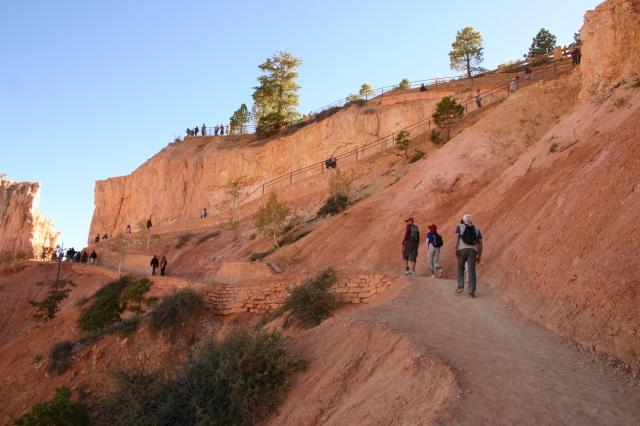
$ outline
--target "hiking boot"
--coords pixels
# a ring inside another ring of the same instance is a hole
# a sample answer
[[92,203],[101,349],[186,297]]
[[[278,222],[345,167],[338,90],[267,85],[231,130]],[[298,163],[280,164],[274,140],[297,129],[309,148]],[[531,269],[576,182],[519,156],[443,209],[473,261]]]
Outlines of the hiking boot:
[[415,276],[415,272],[411,272],[411,276]]
[[428,278],[435,279],[435,275],[432,275]]
[[474,298],[475,298],[475,294],[473,293],[469,293],[469,297]]
[[407,268],[404,273],[404,275],[408,275],[412,272]]
[[456,293],[459,294],[463,292],[464,290],[464,288],[463,287],[459,287],[456,289]]

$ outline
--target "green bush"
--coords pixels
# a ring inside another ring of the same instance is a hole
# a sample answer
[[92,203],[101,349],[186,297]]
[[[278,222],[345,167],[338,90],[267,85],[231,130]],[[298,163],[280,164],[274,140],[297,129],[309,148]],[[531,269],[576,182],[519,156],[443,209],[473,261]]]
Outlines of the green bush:
[[439,144],[441,141],[441,132],[436,130],[437,129],[432,129],[429,135],[430,141],[435,144]]
[[110,291],[115,291],[120,294],[129,286],[133,285],[133,281],[131,277],[125,275],[119,279],[108,283],[103,286],[95,293],[89,298],[95,300],[100,298]]
[[79,321],[82,330],[89,332],[95,331],[104,328],[121,320],[120,314],[124,311],[125,307],[120,301],[120,295],[117,291],[113,290],[108,292],[94,302],[95,303],[81,314]]
[[302,367],[302,363],[292,358],[285,349],[283,335],[278,332],[235,330],[221,342],[211,340],[202,349],[168,380],[163,380],[164,372],[146,372],[139,369],[118,373],[116,392],[100,402],[95,420],[95,425],[134,425],[138,426],[155,425],[253,425],[275,410],[283,395],[290,388],[290,377],[293,372]]
[[416,151],[411,158],[410,157],[409,163],[414,163],[424,157],[425,153],[421,151],[417,150]]
[[180,339],[184,339],[185,343],[189,345],[193,344],[197,337],[197,325],[199,322],[195,320],[201,315],[204,307],[202,300],[198,297],[192,289],[187,288],[179,291],[171,295],[165,296],[162,300],[148,316],[150,331],[155,334],[161,332],[169,339],[171,343],[175,343]]
[[286,314],[284,328],[288,327],[293,320],[304,326],[309,327],[317,326],[323,320],[329,317],[331,313],[339,304],[328,291],[332,284],[336,282],[337,278],[335,272],[332,268],[329,268],[319,274],[313,279],[307,281],[300,285],[289,290],[288,294],[284,301],[282,307],[273,315],[276,317]]
[[175,246],[176,249],[179,249],[183,247],[189,240],[189,239],[194,235],[190,233],[184,233],[179,236],[177,244]]
[[204,235],[205,236],[199,238],[196,242],[196,246],[201,244],[206,241],[212,238],[216,237],[220,235],[220,232],[218,231],[216,232],[211,233]]
[[88,426],[90,422],[89,412],[86,404],[80,401],[74,403],[70,401],[71,393],[71,389],[67,386],[64,386],[55,388],[55,393],[53,398],[49,401],[34,405],[30,412],[17,419],[13,419],[13,425],[22,426]]
[[134,333],[137,329],[141,321],[141,317],[138,316],[120,321],[101,329],[93,331],[75,342],[83,345],[99,339],[103,336],[112,333],[118,333],[122,336],[128,336]]
[[343,211],[347,209],[348,203],[348,196],[338,195],[336,196],[331,196],[322,207],[318,210],[317,215],[319,216],[334,215]]
[[273,249],[266,252],[256,253],[252,253],[249,257],[249,261],[253,262],[254,261],[262,259],[272,253],[273,253],[274,250]]
[[74,343],[70,341],[63,341],[55,344],[50,351],[48,357],[49,358],[48,371],[56,371],[59,376],[72,366],[70,359],[73,351]]

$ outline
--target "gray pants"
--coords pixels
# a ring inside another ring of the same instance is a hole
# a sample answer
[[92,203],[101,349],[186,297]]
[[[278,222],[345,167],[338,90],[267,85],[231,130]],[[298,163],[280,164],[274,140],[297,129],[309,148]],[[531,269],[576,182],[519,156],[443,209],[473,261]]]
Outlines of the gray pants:
[[457,275],[458,283],[458,288],[464,288],[464,284],[465,262],[468,262],[469,281],[468,286],[468,290],[469,294],[474,294],[476,289],[476,263],[477,251],[473,249],[469,248],[458,250],[458,271]]

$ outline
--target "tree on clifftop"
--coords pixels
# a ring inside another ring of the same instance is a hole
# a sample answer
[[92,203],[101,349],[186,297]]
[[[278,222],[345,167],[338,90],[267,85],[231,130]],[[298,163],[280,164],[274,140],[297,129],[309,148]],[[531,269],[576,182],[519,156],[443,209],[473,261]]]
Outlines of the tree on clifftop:
[[525,54],[525,58],[532,58],[546,54],[552,52],[556,44],[556,36],[552,35],[548,30],[542,28],[532,40],[533,40],[532,44],[529,49],[529,52]]
[[432,116],[437,126],[441,128],[446,126],[447,130],[447,142],[450,138],[450,127],[451,123],[464,114],[464,106],[458,103],[454,99],[449,96],[445,96],[436,106],[436,110]]
[[465,71],[470,79],[473,72],[479,72],[485,70],[478,66],[483,60],[483,49],[482,45],[483,39],[479,31],[474,31],[472,27],[467,27],[462,30],[457,32],[456,40],[452,44],[452,51],[449,52],[451,69],[458,71]]
[[295,71],[303,62],[302,58],[297,57],[288,51],[280,51],[275,53],[273,57],[268,59],[258,67],[265,75],[258,77],[260,85],[256,87],[252,96],[254,101],[252,112],[256,127],[256,133],[262,136],[269,136],[289,124],[300,118],[300,114],[297,110],[299,96],[296,92],[301,88],[295,81],[299,74]]
[[244,134],[246,131],[246,125],[250,122],[251,118],[251,114],[248,109],[244,102],[239,109],[234,112],[230,119],[230,128],[232,134]]
[[369,83],[364,83],[361,87],[360,91],[359,92],[359,96],[367,98],[371,96],[372,97],[375,93],[375,92],[372,87]]

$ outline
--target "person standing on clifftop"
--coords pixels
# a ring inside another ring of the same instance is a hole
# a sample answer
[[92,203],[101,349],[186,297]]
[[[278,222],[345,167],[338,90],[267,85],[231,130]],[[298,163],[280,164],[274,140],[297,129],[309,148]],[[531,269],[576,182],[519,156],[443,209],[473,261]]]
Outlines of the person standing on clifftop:
[[219,128],[220,130],[220,134],[222,137],[225,133],[224,132],[224,125],[220,124]]
[[152,226],[151,217],[150,217],[148,221],[146,223],[146,229],[149,231]]
[[165,275],[165,270],[168,263],[165,256],[163,256],[161,261],[160,264],[160,275],[163,276]]
[[229,125],[225,125],[226,134],[229,135],[230,133],[229,134],[230,127]]
[[214,129],[214,136],[218,136],[219,130],[220,130],[218,125],[216,125]]
[[[419,229],[414,223],[414,219],[410,217],[405,220],[406,226],[404,236],[402,242],[403,249],[402,254],[406,265],[406,269],[403,275],[410,275],[415,276],[415,268],[418,252],[420,238]],[[411,264],[411,270],[410,267],[410,262]]]
[[465,276],[465,263],[468,263],[469,276],[468,291],[471,298],[475,297],[476,283],[476,264],[481,264],[481,255],[483,250],[482,239],[482,235],[480,229],[472,223],[472,216],[469,214],[464,214],[462,221],[464,222],[456,226],[455,248],[455,252],[458,262],[458,270],[457,274],[458,286],[456,293],[462,293],[464,290]]
[[202,129],[202,136],[206,136],[207,135],[206,132],[206,126],[203,122]]
[[155,276],[156,274],[156,269],[159,265],[159,261],[157,257],[157,255],[154,255],[153,259],[151,260],[150,265],[152,268],[152,275]]
[[96,260],[98,256],[94,249],[89,257],[90,257],[91,264],[94,265]]

